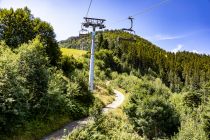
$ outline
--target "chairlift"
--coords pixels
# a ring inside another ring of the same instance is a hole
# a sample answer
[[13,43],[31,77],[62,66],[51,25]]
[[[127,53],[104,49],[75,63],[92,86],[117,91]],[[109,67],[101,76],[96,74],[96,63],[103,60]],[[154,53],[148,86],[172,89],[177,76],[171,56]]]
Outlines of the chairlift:
[[85,30],[83,25],[81,25],[81,30],[79,32],[79,37],[83,37],[88,35],[89,33],[89,32],[86,28]]
[[[133,29],[133,20],[134,18],[130,16],[127,18],[129,19],[131,23],[131,27],[129,28],[123,28],[122,31],[126,31],[134,35],[135,35],[135,31]],[[118,42],[126,41],[131,42],[136,42],[136,39],[133,37],[129,38],[125,38],[119,37],[117,39]]]
[[130,33],[134,33],[135,35],[135,31],[131,28],[133,28],[133,20],[134,18],[130,16],[127,18],[129,19],[131,23],[131,27],[129,28],[125,28],[121,29],[124,31],[128,31]]

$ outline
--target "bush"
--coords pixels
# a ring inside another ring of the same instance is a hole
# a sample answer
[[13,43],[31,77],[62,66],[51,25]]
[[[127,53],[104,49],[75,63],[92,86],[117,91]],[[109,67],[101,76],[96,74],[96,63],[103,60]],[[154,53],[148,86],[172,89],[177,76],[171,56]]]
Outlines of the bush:
[[[101,50],[95,53],[97,54],[95,54],[96,60],[101,60],[101,61],[98,65],[101,70],[108,69],[113,70],[115,71],[120,70],[121,66],[120,62],[115,58],[113,56],[113,52],[110,50],[103,49]],[[109,76],[110,76],[110,74],[109,70],[107,70],[106,75]]]
[[210,101],[208,105],[207,104],[205,111],[204,109],[203,120],[203,124],[204,122],[203,126],[204,132],[205,132],[207,137],[210,139]]
[[183,100],[185,105],[187,105],[187,106],[192,108],[197,107],[201,104],[202,99],[201,96],[202,98],[201,94],[195,91],[191,91],[193,92],[188,92],[184,94]]
[[11,132],[15,132],[21,128],[23,128],[25,123],[32,120],[36,120],[41,122],[49,117],[53,115],[62,114],[67,116],[70,118],[77,119],[88,115],[90,106],[92,106],[94,99],[92,94],[88,90],[87,81],[86,77],[83,72],[72,72],[71,79],[65,76],[62,71],[50,66],[49,61],[39,37],[37,37],[32,41],[27,44],[22,45],[13,51],[3,43],[0,44],[0,113],[0,135],[11,134]]
[[64,73],[67,75],[71,73],[77,68],[82,69],[83,68],[83,64],[75,59],[73,56],[69,57],[70,56],[63,56],[61,59],[61,67]]
[[143,136],[144,135],[148,138],[150,139],[157,138],[169,137],[174,135],[174,133],[178,132],[178,128],[180,124],[179,119],[179,118],[173,107],[162,98],[155,96],[151,96],[153,97],[148,96],[142,100],[138,100],[134,103],[131,102],[125,109],[126,112],[129,117],[133,123],[138,133]]
[[79,89],[79,84],[75,82],[70,81],[67,77],[65,77],[61,71],[54,71],[56,72],[52,72],[52,75],[49,81],[48,96],[48,104],[50,104],[50,107],[48,107],[49,113],[57,112],[58,113],[64,114],[68,114],[70,118],[77,119],[84,116],[87,116],[88,112],[88,108],[89,104],[86,104],[86,106],[78,100],[78,98],[83,95]]
[[102,108],[105,106],[101,100],[99,98],[95,97],[94,100],[93,104],[91,107],[90,105],[89,114],[95,118],[99,117],[100,116],[102,112]]
[[19,59],[17,65],[18,63],[18,75],[22,77],[24,80],[21,84],[30,92],[25,96],[30,100],[26,101],[28,102],[28,108],[34,111],[30,111],[34,114],[42,114],[42,99],[46,96],[48,88],[48,83],[49,75],[48,66],[49,62],[43,45],[40,41],[40,37],[38,37],[31,41],[30,43],[21,45],[16,51],[18,54]]
[[179,129],[179,133],[174,136],[173,139],[176,140],[190,139],[201,140],[206,140],[209,138],[207,138],[209,133],[208,122],[208,108],[206,104],[204,104],[204,103],[198,106],[193,105],[193,101],[191,102],[190,100],[194,98],[185,98],[187,97],[191,97],[192,93],[193,92],[186,92],[188,93],[183,93],[175,94],[175,93],[171,96],[170,100],[175,106],[177,111],[180,115],[181,124]]
[[66,140],[73,140],[77,139],[78,140],[82,140],[86,139],[90,140],[138,140],[142,139],[133,131],[133,129],[132,125],[127,122],[126,118],[125,118],[121,116],[115,115],[112,112],[111,114],[103,115],[96,119],[95,122],[91,122],[82,128],[78,128],[76,129],[66,137]]
[[193,118],[193,116],[188,114],[189,115],[184,115],[186,116],[182,118],[181,126],[179,130],[179,133],[172,139],[175,140],[208,140],[208,138],[206,136],[205,131],[204,133],[200,120],[199,122],[200,118],[198,117],[199,115],[198,113],[198,116],[194,116]]
[[84,71],[75,71],[74,76],[71,77],[71,81],[76,83],[78,84],[78,88],[79,94],[75,95],[74,98],[75,99],[79,101],[79,102],[84,104],[89,105],[93,103],[93,96],[89,90],[88,89],[88,76],[86,72]]
[[20,84],[22,83],[24,79],[19,75],[18,74],[18,68],[17,63],[18,65],[18,59],[17,55],[12,52],[4,43],[1,43],[0,46],[0,98],[0,133],[8,133],[13,132],[14,129],[18,126],[25,121],[25,116],[29,115],[28,114],[28,104],[26,100],[25,100],[27,93],[28,95],[28,90],[22,86],[24,85]]

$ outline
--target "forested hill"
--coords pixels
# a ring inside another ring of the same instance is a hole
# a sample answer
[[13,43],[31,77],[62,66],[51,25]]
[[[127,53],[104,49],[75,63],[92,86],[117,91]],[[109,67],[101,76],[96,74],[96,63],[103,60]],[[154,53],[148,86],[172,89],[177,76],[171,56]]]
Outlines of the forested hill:
[[[160,48],[148,41],[136,35],[134,35],[124,32],[117,30],[112,31],[97,32],[96,37],[96,51],[103,49],[107,56],[111,57],[107,63],[110,63],[112,69],[123,72],[134,72],[138,75],[151,74],[156,77],[160,77],[164,83],[174,91],[179,92],[183,89],[192,89],[194,90],[199,89],[207,83],[210,79],[210,56],[206,55],[197,54],[189,52],[180,52],[174,53],[168,52]],[[69,39],[59,42],[59,46],[62,47],[81,49],[89,50],[90,46],[91,38],[90,34],[82,37],[70,37]],[[97,51],[96,56],[97,58]]]

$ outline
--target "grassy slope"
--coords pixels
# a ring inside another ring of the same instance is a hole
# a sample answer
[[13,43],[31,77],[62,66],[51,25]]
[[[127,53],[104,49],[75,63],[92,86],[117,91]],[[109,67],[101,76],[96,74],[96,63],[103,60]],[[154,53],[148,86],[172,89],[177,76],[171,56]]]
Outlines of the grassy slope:
[[87,53],[87,51],[74,49],[66,48],[61,48],[62,55],[68,56],[72,56],[77,59],[77,58],[81,58],[83,55]]

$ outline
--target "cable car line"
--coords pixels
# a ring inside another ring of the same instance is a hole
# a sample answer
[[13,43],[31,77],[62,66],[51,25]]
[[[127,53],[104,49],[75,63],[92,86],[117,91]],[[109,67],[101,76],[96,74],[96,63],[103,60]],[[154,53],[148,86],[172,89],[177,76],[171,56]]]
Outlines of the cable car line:
[[171,0],[164,0],[160,2],[149,7],[144,9],[144,10],[137,13],[131,16],[133,17],[143,14],[147,12],[149,12],[158,7]]
[[88,17],[89,12],[91,7],[92,1],[93,0],[90,0],[90,3],[85,17]]
[[[157,8],[169,1],[171,0],[163,0],[158,3],[152,5],[146,8],[145,8],[142,10],[132,15],[129,16],[134,17],[135,17],[146,13],[152,11]],[[121,19],[116,21],[116,22],[120,22],[125,21],[129,18],[125,18]]]

